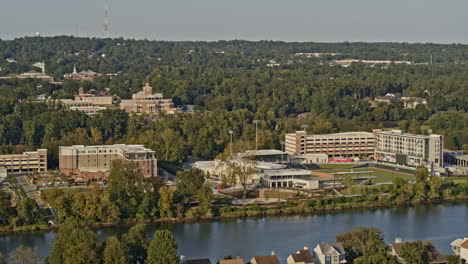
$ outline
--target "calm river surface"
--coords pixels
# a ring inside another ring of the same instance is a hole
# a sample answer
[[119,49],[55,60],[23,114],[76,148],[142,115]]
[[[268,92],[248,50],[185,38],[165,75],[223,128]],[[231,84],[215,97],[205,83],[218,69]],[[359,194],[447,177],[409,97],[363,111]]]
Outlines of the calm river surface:
[[[422,240],[432,240],[442,253],[450,253],[449,245],[452,240],[468,235],[468,201],[463,202],[425,205],[401,208],[349,210],[338,212],[309,215],[277,216],[258,218],[233,219],[195,223],[151,224],[151,234],[157,229],[168,229],[173,233],[179,244],[179,253],[188,258],[195,258],[210,257],[213,263],[227,255],[241,256],[247,259],[255,255],[269,254],[274,250],[283,263],[289,254],[306,245],[312,248],[319,242],[334,241],[336,235],[359,226],[376,227],[384,231],[386,242],[393,242],[396,237],[401,237],[403,241]],[[0,236],[0,248],[3,253],[13,250],[20,245],[37,246],[41,256],[46,256],[52,246],[55,236],[55,232],[34,232],[30,233],[4,234]],[[120,235],[126,232],[130,226],[120,226],[95,229],[101,242],[110,235]]]

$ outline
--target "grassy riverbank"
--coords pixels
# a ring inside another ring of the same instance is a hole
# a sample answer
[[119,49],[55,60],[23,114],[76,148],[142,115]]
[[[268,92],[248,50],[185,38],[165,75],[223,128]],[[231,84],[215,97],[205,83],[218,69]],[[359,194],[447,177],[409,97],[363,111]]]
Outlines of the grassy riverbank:
[[[182,222],[190,222],[236,218],[267,216],[308,214],[328,212],[337,212],[352,209],[361,209],[401,207],[412,205],[432,204],[441,203],[449,203],[463,201],[468,201],[468,196],[462,197],[435,199],[423,201],[393,202],[385,198],[373,195],[366,197],[342,197],[328,198],[313,200],[290,201],[283,203],[264,205],[255,204],[240,206],[214,206],[212,212],[211,216],[197,215],[199,216],[172,218],[160,218],[155,220],[147,221],[130,220],[113,223],[92,223],[87,225],[90,227],[104,227],[124,225],[131,225],[141,223],[159,223]],[[9,233],[28,232],[53,230],[59,227],[60,225],[49,226],[45,225],[34,225],[8,229],[0,229],[0,233]]]

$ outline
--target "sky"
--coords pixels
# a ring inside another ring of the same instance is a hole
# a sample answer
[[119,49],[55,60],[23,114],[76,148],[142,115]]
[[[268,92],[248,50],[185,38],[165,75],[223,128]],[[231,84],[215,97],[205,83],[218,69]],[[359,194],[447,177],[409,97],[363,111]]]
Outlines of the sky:
[[[109,0],[110,37],[117,37],[158,40],[230,40],[234,39],[331,42],[352,41],[381,42],[424,42],[447,43],[468,43],[468,0]],[[0,11],[0,39],[9,39],[26,36],[32,36],[39,32],[41,36],[70,35],[85,37],[102,37],[105,0],[1,0]]]

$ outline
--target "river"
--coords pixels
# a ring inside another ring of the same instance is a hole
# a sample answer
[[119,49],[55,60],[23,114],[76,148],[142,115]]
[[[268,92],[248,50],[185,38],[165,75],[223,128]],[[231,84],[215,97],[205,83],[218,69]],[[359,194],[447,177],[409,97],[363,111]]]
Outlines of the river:
[[[336,235],[359,226],[376,227],[384,231],[386,242],[393,242],[396,237],[401,237],[403,241],[424,240],[432,240],[442,253],[450,253],[450,243],[455,239],[468,235],[468,201],[460,202],[393,208],[347,210],[338,212],[303,215],[272,216],[257,218],[231,219],[215,221],[205,221],[197,223],[160,223],[150,225],[151,233],[160,228],[169,229],[174,235],[179,244],[179,253],[188,258],[210,258],[213,263],[227,255],[240,256],[247,260],[256,255],[267,255],[274,251],[283,263],[289,254],[306,246],[313,248],[317,243],[334,241]],[[54,241],[55,233],[51,231],[39,232],[4,234],[0,235],[0,248],[4,254],[13,250],[20,245],[37,246],[41,256],[47,255]],[[101,242],[110,235],[120,235],[126,232],[130,226],[115,226],[95,229]]]

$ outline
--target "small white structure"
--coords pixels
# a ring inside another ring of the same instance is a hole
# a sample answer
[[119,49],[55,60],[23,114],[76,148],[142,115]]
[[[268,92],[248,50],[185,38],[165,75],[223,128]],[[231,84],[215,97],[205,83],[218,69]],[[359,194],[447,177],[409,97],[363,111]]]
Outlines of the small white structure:
[[313,178],[310,171],[306,170],[298,169],[284,169],[280,170],[266,170],[263,172],[263,176],[261,180],[262,184],[270,188],[290,188],[313,189],[318,189],[320,186],[319,180]]

